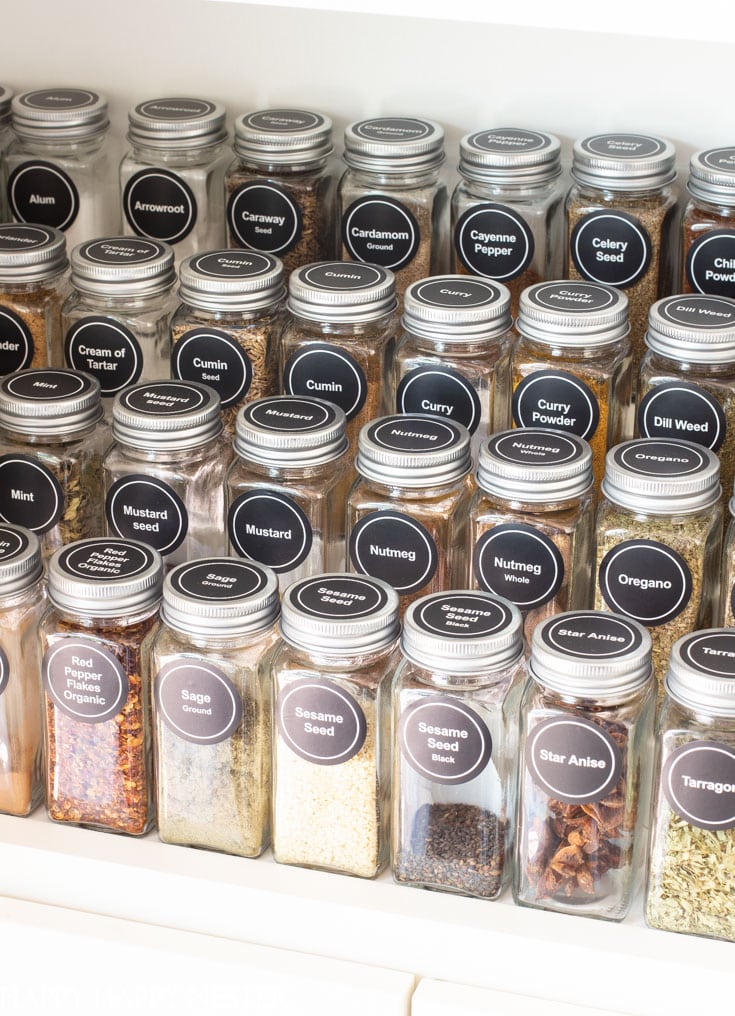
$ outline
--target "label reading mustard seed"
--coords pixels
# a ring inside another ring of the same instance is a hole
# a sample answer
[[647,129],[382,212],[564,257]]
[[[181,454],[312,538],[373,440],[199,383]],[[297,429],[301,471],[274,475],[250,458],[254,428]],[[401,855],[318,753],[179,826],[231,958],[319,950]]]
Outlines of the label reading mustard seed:
[[120,478],[112,485],[107,495],[105,506],[107,520],[114,533],[122,538],[142,540],[165,556],[180,547],[188,532],[188,515],[183,501],[169,485],[157,479],[141,474],[134,474]]
[[301,758],[318,765],[337,765],[346,762],[359,752],[366,740],[367,726],[364,711],[351,695],[331,681],[303,679],[292,682],[278,696],[276,707],[276,719],[280,735],[291,750]]
[[432,696],[423,701],[415,702],[404,711],[399,722],[398,738],[403,756],[414,771],[432,782],[444,785],[462,784],[478,777],[487,766],[492,754],[491,735],[483,719],[472,709],[456,699]]

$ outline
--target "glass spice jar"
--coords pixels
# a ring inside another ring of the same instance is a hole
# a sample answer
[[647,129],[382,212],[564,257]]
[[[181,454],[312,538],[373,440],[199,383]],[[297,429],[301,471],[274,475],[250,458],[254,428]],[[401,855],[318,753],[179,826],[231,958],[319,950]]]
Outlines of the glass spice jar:
[[733,858],[735,850],[735,631],[721,628],[694,632],[679,639],[673,647],[665,683],[667,694],[658,719],[654,799],[645,911],[646,924],[652,928],[735,941],[735,894],[733,890]]
[[142,836],[153,823],[152,746],[150,724],[149,647],[156,628],[161,589],[162,561],[156,551],[135,541],[96,539],[77,541],[57,551],[49,563],[48,580],[49,608],[40,625],[45,712],[47,809],[52,820],[119,833]]
[[568,277],[602,283],[625,290],[630,303],[631,338],[635,371],[644,353],[644,336],[649,308],[653,302],[672,290],[676,241],[674,235],[676,197],[671,185],[676,176],[674,147],[666,140],[651,136],[617,133],[591,136],[575,142],[571,172],[574,182],[566,198]]
[[255,111],[236,118],[234,130],[235,160],[229,165],[225,178],[228,244],[278,256],[283,262],[286,278],[299,266],[333,258],[335,254],[335,222],[336,172],[333,164],[332,121],[324,115],[306,110],[281,108]]
[[158,835],[165,842],[193,846],[255,858],[268,846],[270,826],[271,700],[268,655],[278,636],[275,624],[280,610],[277,578],[269,570],[230,558],[195,559],[176,567],[164,580],[160,627],[151,648],[150,670],[153,686]]
[[396,671],[393,686],[393,876],[398,883],[488,899],[498,898],[509,877],[513,839],[518,703],[525,676],[522,623],[518,609],[506,601],[483,592],[446,591],[418,599],[406,611],[401,642],[403,658]]
[[411,117],[378,117],[348,124],[344,137],[344,160],[347,166],[338,186],[338,204],[343,258],[380,265],[395,272],[397,293],[400,299],[407,286],[417,280],[446,272],[449,266],[448,231],[448,194],[439,172],[445,157],[443,128],[432,121]]
[[61,307],[68,293],[66,243],[63,233],[49,227],[6,224],[0,226],[0,377],[21,369],[62,366],[63,360],[61,320]]
[[116,233],[120,227],[120,205],[116,177],[116,169],[108,136],[109,123],[107,99],[95,91],[75,88],[54,88],[29,91],[15,96],[12,102],[12,126],[15,137],[5,154],[8,171],[7,195],[10,212],[16,222],[47,226],[64,231],[69,249],[87,240]]
[[735,147],[723,147],[696,152],[691,158],[687,187],[690,197],[683,214],[681,242],[681,291],[691,293],[696,292],[731,298],[735,298]]
[[588,441],[592,449],[595,481],[599,487],[604,471],[607,449],[632,434],[631,403],[632,365],[628,318],[628,301],[625,294],[609,287],[586,282],[548,282],[532,287],[521,294],[517,328],[520,334],[511,354],[512,419],[515,427],[542,427],[573,434]]
[[319,572],[344,568],[345,538],[345,501],[353,475],[345,431],[345,416],[337,406],[319,399],[283,396],[258,400],[244,407],[238,414],[234,447],[236,455],[227,475],[227,527],[231,552],[271,568],[278,576],[281,592],[292,582]]
[[717,618],[722,626],[735,627],[735,493],[729,499],[729,522],[726,532],[724,542],[721,575],[720,598]]
[[442,276],[411,283],[404,295],[403,330],[392,357],[392,402],[396,412],[447,416],[467,427],[471,434],[474,453],[489,434],[506,427],[509,421],[508,389],[510,348],[514,335],[511,325],[509,292],[503,285],[464,276]]
[[108,535],[141,541],[154,548],[164,557],[167,568],[195,557],[214,556],[225,554],[224,511],[224,478],[230,459],[228,447],[220,440],[222,429],[219,398],[210,387],[192,382],[156,381],[131,387],[117,395],[112,408],[112,443],[103,460],[104,503]]
[[108,429],[100,424],[103,415],[98,382],[93,378],[78,372],[50,369],[18,371],[0,380],[0,521],[23,526],[39,536],[44,559],[61,546],[74,540],[99,535],[102,531],[101,459],[109,439]]
[[640,622],[649,629],[652,640],[653,667],[658,680],[662,683],[672,644],[684,634],[711,624],[719,589],[718,565],[721,557],[722,513],[718,460],[714,453],[693,443],[671,439],[640,438],[614,447],[608,454],[596,524],[595,609],[613,611]]
[[120,166],[120,186],[125,233],[171,244],[177,261],[202,250],[215,249],[224,245],[223,181],[228,155],[225,145],[227,138],[224,105],[206,99],[177,97],[148,100],[140,103],[130,110],[128,139],[132,148],[124,156]]
[[525,638],[529,640],[537,623],[564,610],[587,608],[592,598],[591,556],[594,538],[594,496],[590,446],[582,439],[536,428],[497,433],[481,446],[477,477],[478,488],[469,507],[468,558],[469,584],[500,596],[515,604],[523,614]]
[[416,415],[387,416],[366,425],[360,433],[356,466],[359,475],[347,498],[347,548],[350,570],[387,581],[400,594],[401,614],[416,597],[463,585],[465,578],[468,510],[473,488],[469,431],[460,424],[447,419]]
[[518,315],[518,301],[522,290],[541,281],[560,277],[563,269],[564,225],[563,208],[564,186],[561,180],[560,141],[554,135],[517,128],[499,128],[471,133],[461,139],[458,171],[462,178],[453,192],[451,203],[451,219],[453,270],[491,278],[505,284],[511,292],[511,310],[514,317]]
[[283,597],[281,624],[282,639],[271,659],[275,717],[273,737],[273,855],[278,862],[369,878],[375,877],[389,862],[388,830],[390,799],[390,680],[397,664],[398,602],[395,592],[381,581],[342,574],[325,574],[290,585]]
[[41,723],[41,665],[38,641],[38,625],[46,605],[43,565],[39,541],[35,534],[21,527],[0,525],[0,813],[22,816],[29,814],[42,800],[44,792],[43,769],[43,739]]
[[5,154],[13,138],[11,123],[11,102],[14,94],[9,87],[0,85],[0,222],[6,222],[9,217],[7,202],[7,170],[5,162]]
[[645,825],[648,814],[650,776],[648,762],[656,694],[651,668],[651,640],[647,631],[636,622],[617,615],[591,611],[561,613],[536,627],[532,641],[528,680],[521,705],[521,742],[518,757],[519,777],[518,828],[514,886],[515,901],[522,905],[616,921],[626,917],[645,852]]
[[280,333],[284,322],[285,292],[282,263],[270,255],[246,251],[224,250],[195,255],[183,261],[179,268],[180,302],[171,322],[171,372],[173,377],[207,384],[217,392],[221,400],[226,440],[234,437],[236,415],[241,405],[248,401],[277,394]]

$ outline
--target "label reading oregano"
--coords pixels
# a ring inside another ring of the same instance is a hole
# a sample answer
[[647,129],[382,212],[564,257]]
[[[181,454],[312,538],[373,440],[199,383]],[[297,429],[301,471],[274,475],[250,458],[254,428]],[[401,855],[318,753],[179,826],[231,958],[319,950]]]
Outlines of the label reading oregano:
[[23,162],[10,174],[7,190],[9,204],[13,215],[18,221],[50,226],[64,231],[72,225],[79,211],[79,197],[77,189],[70,176],[54,164],[40,160]]
[[503,281],[514,279],[525,271],[533,258],[534,250],[533,234],[523,218],[516,212],[500,204],[486,203],[471,207],[461,216],[455,227],[454,242],[457,254],[463,265],[472,273]]
[[303,679],[292,682],[279,693],[276,706],[276,716],[279,734],[290,750],[303,759],[318,765],[337,765],[346,762],[357,754],[365,743],[367,724],[363,710],[350,694],[332,681]]
[[446,416],[464,425],[472,435],[477,430],[481,416],[481,405],[476,389],[470,381],[458,371],[437,365],[418,367],[408,372],[400,382],[396,395],[396,410],[400,413],[422,413]]
[[100,382],[102,396],[109,398],[124,388],[138,382],[143,366],[143,354],[137,339],[127,327],[113,319],[102,317],[85,317],[73,324],[67,333],[65,347],[66,362],[68,367],[91,374]]
[[650,627],[662,625],[675,618],[686,608],[692,593],[693,584],[690,569],[681,555],[664,544],[650,540],[627,540],[612,549],[602,559],[599,569],[598,581],[603,598],[610,609],[639,621]]
[[539,607],[553,599],[561,588],[565,573],[563,558],[555,544],[544,534],[525,524],[515,523],[495,526],[484,533],[475,546],[473,553],[473,568],[476,579],[484,590],[506,598],[524,611]]
[[33,358],[35,348],[32,335],[27,325],[17,313],[9,308],[0,306],[0,375],[5,375],[29,366]]
[[622,766],[621,751],[609,734],[599,726],[581,717],[559,717],[545,720],[532,727],[527,738],[525,753],[525,763],[533,782],[554,799],[564,803],[581,805],[600,801],[612,793],[620,777]]
[[303,510],[292,498],[276,491],[252,490],[238,496],[231,505],[228,514],[228,531],[231,544],[239,555],[268,566],[278,573],[290,571],[304,562],[311,551],[313,536],[310,522]]
[[698,293],[731,297],[735,297],[735,229],[721,229],[708,232],[696,240],[689,249],[686,259],[686,272],[689,283]]
[[2,648],[0,648],[0,695],[3,694],[7,687],[10,675],[10,666],[8,658],[6,654]]
[[355,524],[349,538],[349,551],[352,564],[358,572],[385,580],[401,595],[417,592],[433,578],[438,564],[438,552],[432,536],[422,524],[406,515],[393,511],[376,511],[367,514]]
[[591,389],[580,379],[568,372],[559,370],[542,370],[529,375],[520,382],[513,393],[512,400],[513,419],[517,427],[540,427],[569,432],[589,440],[595,434],[599,421],[599,405]]
[[129,690],[129,681],[118,660],[104,647],[85,640],[69,637],[54,642],[45,653],[42,670],[44,686],[52,701],[67,715],[83,723],[100,723],[110,720],[120,712],[127,701]]
[[22,455],[5,455],[0,458],[0,520],[27,528],[41,535],[53,528],[60,520],[64,505],[63,491],[56,477],[44,466],[33,458]]
[[651,239],[646,229],[637,218],[619,211],[595,211],[581,218],[573,230],[570,243],[572,260],[583,278],[625,289],[635,284],[644,276],[650,264],[652,253]]
[[282,255],[292,250],[300,240],[302,229],[302,215],[300,209],[285,189],[274,184],[248,183],[237,188],[230,196],[227,207],[227,219],[229,227],[237,242],[243,246],[277,255]]
[[344,411],[348,421],[354,418],[364,406],[367,395],[367,379],[361,366],[351,355],[339,347],[323,343],[311,343],[306,347],[295,352],[286,363],[284,373],[284,385],[286,393],[292,395],[315,396],[334,403]]
[[180,547],[188,532],[188,515],[183,501],[169,485],[158,479],[141,474],[132,474],[120,478],[111,486],[106,498],[105,507],[107,520],[114,533],[121,537],[141,540],[165,556],[173,552]]
[[181,738],[191,743],[209,745],[221,742],[232,736],[240,725],[242,718],[242,703],[240,695],[230,679],[218,668],[203,661],[186,658],[169,662],[156,675],[154,689],[159,715],[168,728]]
[[128,223],[137,235],[175,244],[187,237],[196,223],[197,215],[196,199],[190,187],[182,178],[167,170],[150,168],[142,170],[133,175],[125,186],[123,194],[123,210]]
[[717,453],[726,437],[726,418],[720,403],[711,395],[696,385],[680,382],[665,382],[652,388],[641,401],[638,410],[638,424],[641,437],[673,437],[695,442]]
[[714,830],[735,828],[735,749],[731,746],[714,741],[694,741],[678,748],[667,758],[662,771],[662,786],[667,800],[672,809],[687,822],[699,828]]
[[488,765],[492,752],[491,736],[486,724],[479,714],[459,700],[444,696],[438,697],[432,696],[408,706],[400,717],[398,735],[400,748],[404,758],[415,772],[429,781],[443,785],[463,784],[478,777]]
[[397,271],[409,264],[417,252],[420,240],[420,230],[417,220],[410,210],[398,201],[385,197],[363,197],[352,203],[345,212],[342,221],[342,234],[343,242],[351,257],[358,261],[372,263]]
[[178,379],[206,383],[219,394],[223,408],[237,404],[246,396],[252,382],[253,372],[251,362],[247,354],[235,340],[225,332],[217,329],[192,329],[183,334],[174,347],[171,358],[172,375]]

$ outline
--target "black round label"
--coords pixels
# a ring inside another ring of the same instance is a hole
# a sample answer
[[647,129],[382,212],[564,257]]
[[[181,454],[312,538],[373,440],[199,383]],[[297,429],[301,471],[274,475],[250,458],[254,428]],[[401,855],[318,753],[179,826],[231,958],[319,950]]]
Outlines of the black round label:
[[699,161],[710,168],[723,172],[735,174],[735,148],[731,147],[711,149],[701,153],[699,157]]
[[320,289],[331,291],[348,291],[366,289],[376,286],[386,281],[387,275],[385,271],[370,265],[346,262],[328,262],[323,264],[317,264],[298,271],[298,276],[303,282]]
[[420,452],[434,452],[449,448],[458,443],[462,434],[455,426],[421,416],[407,416],[403,418],[390,417],[372,424],[368,431],[368,437],[373,443],[388,450],[413,453]]
[[409,264],[417,252],[420,240],[420,228],[412,212],[401,203],[390,198],[373,196],[360,198],[351,204],[344,213],[342,221],[342,236],[344,245],[351,257],[357,261],[374,263],[397,271]]
[[2,381],[2,387],[8,393],[19,398],[39,401],[60,401],[73,398],[91,389],[91,381],[83,375],[64,370],[44,369],[27,372]]
[[205,117],[211,115],[216,109],[215,105],[208,101],[180,97],[151,100],[138,104],[135,110],[137,114],[156,120],[169,120],[174,121]]
[[614,291],[598,284],[573,281],[564,281],[536,285],[527,292],[526,297],[531,304],[547,309],[558,310],[564,314],[577,313],[583,314],[607,309],[613,305],[618,298]]
[[353,126],[354,133],[358,136],[367,140],[401,144],[429,137],[434,131],[434,127],[429,123],[423,120],[406,117],[380,117],[373,119],[365,120]]
[[614,461],[629,471],[644,476],[680,477],[694,474],[706,468],[708,463],[704,455],[691,445],[684,444],[678,441],[647,439],[643,438],[626,443],[614,450]]
[[686,608],[692,593],[692,576],[686,561],[674,550],[661,543],[650,540],[626,540],[604,555],[599,567],[598,581],[603,598],[610,609],[634,619],[650,627],[662,625],[672,620]]
[[721,299],[700,294],[689,294],[685,296],[675,296],[658,304],[657,312],[659,316],[686,327],[713,329],[721,328],[728,329],[735,325],[735,305],[728,299]]
[[287,495],[275,491],[263,490],[254,490],[241,494],[231,505],[228,512],[228,531],[231,543],[238,554],[267,566],[277,573],[283,573],[294,569],[304,562],[311,551],[313,536],[309,519],[299,505]]
[[468,142],[469,146],[481,151],[503,154],[511,154],[516,152],[527,153],[541,150],[549,145],[550,137],[537,132],[514,128],[500,128],[475,133],[469,137]]
[[579,457],[582,447],[571,439],[553,432],[545,433],[535,429],[531,431],[523,427],[506,433],[501,433],[490,438],[487,446],[490,454],[505,461],[525,465],[534,461],[542,466],[561,464],[572,461]]
[[313,396],[324,399],[337,405],[344,411],[348,421],[354,418],[364,406],[367,395],[367,379],[361,366],[351,355],[338,346],[322,343],[310,343],[292,354],[286,363],[284,371],[284,386],[286,393],[293,395]]
[[386,605],[388,598],[386,591],[378,585],[358,577],[342,575],[321,577],[303,581],[288,593],[292,603],[311,616],[330,619],[354,619],[376,613]]
[[568,432],[589,440],[595,435],[599,421],[599,405],[593,392],[582,380],[568,372],[560,370],[542,370],[529,375],[520,382],[513,393],[512,400],[513,419],[517,427],[540,427]]
[[243,252],[235,250],[228,250],[209,253],[201,255],[190,263],[190,270],[208,278],[251,279],[272,272],[277,265],[275,261],[265,255],[254,252]]
[[52,701],[63,713],[80,722],[94,724],[109,721],[120,712],[126,703],[129,692],[129,680],[118,660],[102,646],[81,638],[67,637],[54,642],[44,654],[42,671],[44,687]]
[[680,649],[680,656],[689,664],[704,674],[721,678],[735,678],[735,630],[698,632],[692,635],[684,642]]
[[95,92],[89,90],[70,88],[68,89],[41,89],[26,93],[19,97],[20,105],[33,109],[44,110],[79,110],[93,106],[100,101],[100,96]]
[[282,256],[292,250],[300,240],[302,231],[302,214],[300,208],[283,188],[271,183],[250,183],[242,185],[231,193],[227,206],[227,221],[233,235],[241,246]]
[[349,550],[351,562],[358,572],[382,579],[392,586],[402,595],[416,592],[430,582],[436,571],[438,563],[438,552],[432,536],[422,524],[406,515],[393,511],[375,511],[366,515],[355,524],[349,537]]
[[24,320],[14,311],[7,307],[0,306],[0,375],[5,375],[29,366],[33,358],[35,348],[32,335]]
[[678,748],[667,758],[662,771],[662,785],[667,801],[676,814],[692,825],[705,829],[714,830],[735,828],[735,749],[731,746],[714,741],[694,741]]
[[145,264],[162,257],[166,254],[166,248],[158,242],[130,237],[90,241],[81,248],[80,256],[86,261],[104,265],[116,266]]
[[595,211],[583,216],[573,229],[570,243],[571,255],[575,266],[582,276],[587,279],[625,289],[639,281],[647,272],[652,254],[652,246],[649,234],[640,221],[632,216],[622,212]]
[[603,134],[590,137],[585,139],[582,144],[582,149],[597,155],[623,159],[648,158],[658,155],[664,151],[665,147],[661,140],[654,137],[627,133],[623,134]]
[[197,215],[196,199],[189,185],[180,177],[164,169],[144,169],[134,174],[126,184],[123,194],[123,209],[128,223],[137,235],[154,238],[175,245],[188,236],[196,223]]
[[501,293],[497,287],[487,282],[476,279],[455,277],[450,278],[430,279],[419,283],[412,287],[413,298],[424,305],[451,308],[475,308],[493,304],[500,299]]
[[398,731],[399,745],[404,758],[414,771],[431,782],[443,785],[463,784],[477,778],[486,768],[491,758],[492,750],[491,736],[486,724],[479,714],[458,699],[445,696],[430,696],[407,707],[400,716]]
[[37,460],[28,456],[8,454],[0,457],[0,520],[15,525],[20,525],[38,534],[46,533],[60,521],[64,506],[64,498],[62,488],[55,476]]
[[207,400],[205,392],[183,382],[172,382],[154,381],[147,384],[143,384],[132,390],[123,394],[122,401],[124,406],[139,413],[155,416],[164,416],[194,412],[204,405]]
[[213,558],[178,567],[172,574],[170,580],[172,588],[185,596],[203,600],[226,601],[254,596],[267,585],[267,575],[262,569],[248,563],[229,558]]
[[610,735],[600,726],[580,717],[566,717],[558,716],[541,722],[530,730],[526,743],[525,762],[533,782],[554,799],[567,804],[581,805],[601,801],[615,790],[622,771],[622,758],[620,750]]
[[413,615],[413,625],[427,632],[440,635],[444,638],[483,638],[498,632],[509,624],[513,616],[508,606],[502,602],[490,600],[484,595],[467,592],[459,593],[440,593],[427,599]]
[[151,546],[164,556],[170,554],[180,547],[186,537],[188,529],[188,515],[183,501],[169,485],[158,479],[141,474],[133,474],[122,477],[113,483],[108,492],[105,503],[107,521],[114,533],[124,539],[137,539]]
[[24,162],[11,173],[7,185],[8,201],[14,218],[21,222],[27,222],[49,226],[63,230],[68,229],[76,219],[79,209],[79,195],[73,180],[57,166],[41,160]]
[[647,438],[668,437],[684,439],[699,444],[716,452],[720,449],[726,436],[726,417],[720,404],[713,396],[695,385],[679,382],[666,382],[652,388],[642,400],[638,408],[638,425],[640,434]]
[[565,573],[563,559],[557,547],[547,536],[526,524],[517,523],[496,526],[484,533],[477,542],[473,551],[473,567],[475,578],[483,589],[508,599],[524,612],[541,606],[554,598],[562,586]]
[[68,574],[94,581],[108,582],[112,580],[130,578],[140,574],[152,566],[155,559],[151,550],[125,541],[112,538],[108,540],[102,539],[94,539],[83,542],[81,546],[72,546],[61,552],[59,560],[59,568]]
[[127,327],[113,319],[101,317],[85,317],[74,323],[67,332],[65,346],[66,363],[70,368],[88,373],[95,377],[100,383],[102,396],[110,398],[124,388],[138,381],[143,368],[143,354],[137,339]]
[[278,694],[276,709],[277,726],[281,737],[290,750],[304,760],[320,765],[336,765],[346,762],[357,754],[365,743],[367,724],[363,710],[351,695],[335,683],[328,680],[303,679],[292,682]]
[[216,744],[230,738],[242,722],[242,702],[239,694],[232,682],[220,669],[202,660],[185,658],[169,662],[157,673],[154,684],[154,693],[159,716],[173,733],[190,743],[207,745]]
[[700,293],[731,297],[735,296],[735,229],[721,229],[708,232],[697,239],[688,250],[686,260],[686,274],[690,285]]
[[27,549],[30,541],[24,532],[4,527],[0,527],[0,563],[6,563],[12,561]]
[[192,329],[181,336],[174,346],[171,356],[172,375],[176,378],[207,384],[219,394],[223,408],[237,404],[246,396],[252,382],[253,372],[251,362],[247,354],[235,340],[225,332],[217,329]]
[[483,203],[467,209],[457,222],[454,235],[455,248],[460,261],[470,272],[502,281],[514,279],[525,271],[533,257],[535,247],[533,233],[521,215],[509,208],[496,203]]
[[250,403],[245,410],[246,418],[265,430],[306,432],[321,428],[333,422],[336,417],[336,409],[332,406],[307,399],[272,397],[257,403]]
[[400,413],[426,413],[446,416],[464,425],[472,435],[477,430],[481,416],[481,403],[475,388],[470,381],[459,372],[449,368],[437,365],[418,367],[406,374],[400,382],[396,395],[396,410]]
[[8,658],[6,654],[2,648],[0,648],[0,695],[3,694],[7,687],[10,675],[10,666]]
[[624,619],[599,612],[584,612],[577,614],[569,614],[545,624],[541,633],[541,641],[551,648],[572,656],[593,659],[612,659],[634,652],[641,646],[643,639],[640,630]]
[[325,123],[324,117],[308,111],[289,109],[268,109],[251,114],[245,118],[245,123],[249,126],[260,130],[271,131],[277,133],[292,133],[315,129]]
[[9,252],[15,252],[23,250],[36,250],[52,242],[55,237],[50,230],[41,227],[15,224],[8,224],[0,226],[0,251]]

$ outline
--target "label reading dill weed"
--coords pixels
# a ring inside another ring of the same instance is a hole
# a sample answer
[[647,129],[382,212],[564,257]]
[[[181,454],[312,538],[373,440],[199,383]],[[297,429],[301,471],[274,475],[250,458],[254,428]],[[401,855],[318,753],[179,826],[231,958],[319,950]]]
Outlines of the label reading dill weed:
[[400,413],[414,413],[446,416],[465,426],[472,435],[477,429],[481,415],[481,405],[477,392],[471,382],[459,372],[450,368],[437,365],[416,368],[407,373],[400,382],[396,395],[396,411]]
[[367,724],[363,710],[351,695],[331,681],[305,679],[292,682],[278,694],[276,706],[276,717],[279,734],[290,750],[303,759],[318,765],[337,765],[346,762],[357,754],[365,743]]
[[282,255],[292,250],[300,240],[302,231],[302,215],[298,206],[283,188],[271,183],[267,184],[258,182],[241,185],[230,195],[227,208],[227,221],[233,235],[241,246],[277,255]]
[[110,720],[120,712],[128,698],[129,681],[118,660],[103,647],[82,639],[62,638],[51,645],[44,655],[42,673],[44,686],[53,703],[70,717],[84,723],[100,723]]
[[20,316],[9,308],[0,306],[0,376],[28,367],[33,359],[35,349],[32,335],[29,328]]
[[686,275],[691,286],[699,293],[731,297],[735,296],[735,230],[731,229],[711,230],[698,238],[689,248],[686,260]]
[[207,384],[219,394],[223,408],[236,404],[246,396],[252,382],[253,373],[252,364],[247,354],[233,338],[223,331],[211,328],[190,330],[183,334],[174,347],[171,358],[172,374],[175,378]]
[[7,189],[9,204],[14,218],[20,222],[25,222],[57,228],[63,231],[69,228],[76,219],[79,209],[79,193],[71,177],[57,166],[49,162],[35,160],[22,163],[10,175]]
[[184,239],[194,227],[197,217],[197,204],[192,190],[184,180],[168,170],[149,168],[135,173],[126,184],[123,194],[123,210],[128,223],[137,235],[148,237],[174,244]]
[[7,687],[10,675],[10,667],[8,658],[4,651],[0,647],[0,695],[3,694]]
[[594,436],[599,422],[599,405],[591,389],[580,379],[565,371],[557,370],[540,370],[523,379],[513,392],[512,405],[513,420],[517,427],[540,427],[569,432],[589,440]]
[[136,383],[140,377],[143,365],[143,354],[137,339],[128,328],[115,320],[103,317],[85,317],[72,325],[66,335],[65,350],[66,365],[72,369],[85,372],[95,377],[100,383],[102,396],[109,398],[124,388]]
[[64,504],[63,491],[56,477],[44,466],[32,457],[20,455],[5,455],[0,458],[0,520],[12,524],[21,525],[39,534],[49,531],[61,520]]
[[532,780],[553,799],[569,804],[581,805],[600,801],[612,793],[620,777],[622,766],[622,756],[619,748],[608,732],[601,727],[583,718],[554,717],[532,726],[527,737],[525,752],[525,763]]
[[462,215],[456,224],[454,237],[455,249],[463,265],[472,273],[502,281],[510,280],[522,274],[531,262],[534,252],[533,234],[527,224],[517,212],[500,204],[487,203],[473,206]]
[[311,343],[306,347],[295,352],[286,363],[284,373],[284,387],[287,394],[318,397],[334,403],[344,411],[348,421],[354,418],[364,406],[367,395],[367,380],[360,364],[349,354],[339,347],[323,343]]
[[695,385],[681,382],[666,382],[652,388],[644,397],[638,409],[638,423],[641,437],[675,437],[691,441],[717,452],[722,445],[726,435],[726,417],[720,404],[713,396]]
[[411,211],[398,201],[385,197],[370,196],[361,198],[352,203],[342,217],[342,237],[344,245],[352,258],[357,261],[376,264],[397,271],[409,264],[417,252],[420,240],[420,231],[418,223]]
[[565,572],[563,559],[556,545],[544,534],[526,524],[514,523],[496,526],[485,532],[476,544],[473,553],[473,568],[475,577],[482,589],[508,599],[523,611],[534,609],[552,600],[562,586]]
[[289,571],[299,566],[307,557],[312,547],[313,537],[311,525],[307,516],[296,502],[286,495],[275,491],[253,490],[238,496],[231,505],[228,514],[228,531],[231,544],[239,555],[268,566],[278,573]]
[[154,691],[158,714],[169,729],[184,740],[196,744],[215,744],[230,738],[240,725],[242,718],[242,703],[239,693],[229,678],[220,669],[205,662],[186,658],[169,662],[159,671],[155,678]]
[[735,749],[731,746],[713,741],[693,741],[676,749],[667,759],[662,769],[662,787],[667,800],[672,809],[687,822],[697,827],[712,830],[735,828]]
[[349,538],[349,550],[351,563],[358,572],[386,581],[401,595],[410,594],[419,590],[433,579],[438,563],[438,552],[432,536],[421,523],[401,513],[393,511],[374,511],[362,517],[353,528]]
[[571,257],[577,270],[585,279],[625,289],[633,285],[644,276],[650,264],[652,253],[652,244],[648,232],[637,218],[619,211],[596,211],[582,217],[572,231],[570,246]]
[[399,743],[403,757],[415,772],[432,782],[444,785],[462,784],[478,777],[488,765],[492,752],[491,735],[483,719],[473,710],[456,699],[432,696],[408,707],[400,717],[398,733]]
[[153,547],[165,556],[179,548],[186,537],[188,529],[188,515],[183,501],[169,485],[157,479],[141,474],[134,474],[119,478],[111,487],[106,497],[105,508],[107,520],[114,533],[123,538],[138,539]]
[[674,619],[686,608],[692,593],[693,584],[690,569],[681,555],[664,544],[650,540],[628,540],[609,550],[600,563],[598,581],[602,595],[609,608],[651,627],[662,625]]

